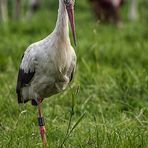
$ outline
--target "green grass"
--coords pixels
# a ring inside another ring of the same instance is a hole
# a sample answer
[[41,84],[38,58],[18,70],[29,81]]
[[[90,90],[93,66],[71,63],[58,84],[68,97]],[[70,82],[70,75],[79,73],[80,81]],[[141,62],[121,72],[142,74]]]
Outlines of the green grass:
[[[78,95],[74,95],[75,104],[74,109],[74,115],[72,116],[71,127],[77,122],[84,113],[86,114],[73,131],[65,142],[63,147],[68,148],[147,148],[148,146],[148,26],[147,28],[148,20],[147,7],[148,3],[140,2],[140,20],[136,22],[129,22],[126,18],[126,8],[123,9],[124,26],[119,29],[111,25],[104,25],[96,22],[91,13],[88,4],[84,1],[77,1],[76,12],[76,21],[78,44],[76,51],[78,59],[76,75],[73,83],[69,89],[63,93],[54,96],[45,100],[43,104],[43,110],[45,118],[47,133],[47,139],[51,148],[59,147],[62,143],[66,134],[72,107],[72,98],[78,87],[80,87]],[[36,119],[37,115],[37,109],[29,104],[18,106],[15,92],[17,73],[21,57],[24,51],[30,43],[40,40],[49,34],[52,30],[55,24],[57,11],[57,6],[52,3],[50,11],[44,10],[35,15],[33,19],[29,21],[25,20],[20,22],[14,22],[12,21],[5,25],[0,24],[0,111],[0,147],[5,148],[33,148],[43,147],[40,137]]]

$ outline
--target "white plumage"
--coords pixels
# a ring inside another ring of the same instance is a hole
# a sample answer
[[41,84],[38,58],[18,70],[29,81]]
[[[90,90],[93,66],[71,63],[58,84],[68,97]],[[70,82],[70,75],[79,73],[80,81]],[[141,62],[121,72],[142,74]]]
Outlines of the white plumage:
[[[33,100],[33,105],[36,105],[37,99],[41,98],[42,99],[43,99],[52,95],[60,92],[64,90],[72,79],[76,64],[76,55],[74,50],[70,43],[68,25],[68,16],[70,17],[67,12],[68,12],[67,7],[71,8],[74,4],[73,0],[59,0],[59,6],[58,17],[55,29],[54,30],[51,34],[44,39],[38,42],[31,44],[27,49],[24,54],[20,67],[17,84],[18,103],[24,103],[28,101],[29,100]],[[75,39],[75,32],[74,35],[74,41]],[[75,31],[75,28],[73,25],[74,29]]]

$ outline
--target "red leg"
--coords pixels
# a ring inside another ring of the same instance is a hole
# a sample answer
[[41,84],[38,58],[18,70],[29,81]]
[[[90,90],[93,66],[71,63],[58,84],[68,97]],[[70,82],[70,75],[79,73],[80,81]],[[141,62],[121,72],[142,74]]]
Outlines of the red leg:
[[42,113],[41,104],[42,100],[40,99],[38,99],[38,122],[40,130],[40,134],[42,139],[43,145],[45,148],[49,147],[48,146],[46,138],[46,133],[44,119]]

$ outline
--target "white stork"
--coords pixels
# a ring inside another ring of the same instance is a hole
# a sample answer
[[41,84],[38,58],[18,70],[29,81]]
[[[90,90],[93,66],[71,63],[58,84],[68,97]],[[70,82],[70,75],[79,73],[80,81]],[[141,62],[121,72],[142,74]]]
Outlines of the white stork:
[[[69,18],[75,45],[76,45],[75,20],[74,22],[74,0],[59,0],[59,6],[58,17],[54,31],[48,36],[42,40],[38,42],[32,44],[28,47],[23,56],[18,75],[17,85],[16,90],[18,98],[18,103],[25,103],[31,100],[33,105],[39,105],[41,100],[41,103],[43,99],[60,92],[64,90],[68,85],[71,80],[72,80],[75,69],[76,63],[76,55],[70,41],[69,35],[68,18]],[[40,113],[39,111],[39,115],[42,116]]]
[[136,21],[138,18],[137,3],[137,0],[130,0],[129,11],[129,19],[132,21]]
[[76,64],[76,56],[73,48],[71,45],[69,37],[68,24],[68,15],[70,21],[73,33],[74,41],[75,43],[76,41],[75,30],[73,10],[74,3],[73,0],[59,0],[59,7],[58,18],[55,29],[54,30],[51,34],[42,40],[38,42],[31,44],[27,49],[24,54],[20,67],[17,84],[18,103],[25,103],[30,100],[32,100],[33,105],[37,105],[38,100],[39,98],[43,99],[52,95],[60,92],[64,90],[70,81],[71,81]]
[[27,12],[28,17],[32,17],[35,12],[39,9],[40,9],[42,2],[42,0],[30,0],[29,3],[29,7],[28,14]]

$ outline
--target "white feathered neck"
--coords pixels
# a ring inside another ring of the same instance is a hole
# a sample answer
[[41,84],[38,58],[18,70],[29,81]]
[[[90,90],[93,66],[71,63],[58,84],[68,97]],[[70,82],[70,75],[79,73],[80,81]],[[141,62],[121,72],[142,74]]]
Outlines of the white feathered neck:
[[65,5],[63,1],[64,0],[59,0],[59,5],[58,16],[56,24],[56,26],[53,32],[56,36],[57,39],[62,39],[62,40],[67,42],[68,40],[69,42],[69,33],[68,20],[68,16],[67,11],[65,7]]

